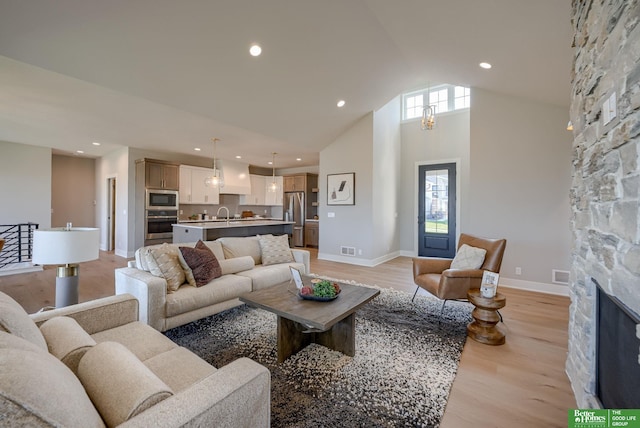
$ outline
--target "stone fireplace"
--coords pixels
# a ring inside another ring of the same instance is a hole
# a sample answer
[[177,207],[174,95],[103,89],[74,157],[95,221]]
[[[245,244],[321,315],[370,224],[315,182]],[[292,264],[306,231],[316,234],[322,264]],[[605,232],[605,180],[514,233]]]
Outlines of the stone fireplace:
[[574,128],[573,157],[573,178],[571,191],[572,264],[570,286],[571,297],[568,352],[566,370],[580,408],[596,408],[600,405],[596,397],[596,320],[597,292],[593,277],[607,295],[615,297],[636,314],[640,314],[640,167],[640,61],[640,0],[572,0],[572,13],[574,60],[572,74],[572,99],[570,115]]

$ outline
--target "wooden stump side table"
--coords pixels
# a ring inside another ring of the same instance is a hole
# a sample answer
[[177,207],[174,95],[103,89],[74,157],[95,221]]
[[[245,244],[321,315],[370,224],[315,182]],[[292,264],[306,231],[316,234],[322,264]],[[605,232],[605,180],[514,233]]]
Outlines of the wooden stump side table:
[[485,298],[481,296],[480,289],[471,289],[468,293],[468,299],[475,307],[472,313],[473,320],[467,327],[468,336],[473,339],[481,343],[491,345],[501,345],[505,343],[505,335],[495,327],[500,320],[498,310],[504,307],[506,303],[506,297],[499,292],[492,298]]

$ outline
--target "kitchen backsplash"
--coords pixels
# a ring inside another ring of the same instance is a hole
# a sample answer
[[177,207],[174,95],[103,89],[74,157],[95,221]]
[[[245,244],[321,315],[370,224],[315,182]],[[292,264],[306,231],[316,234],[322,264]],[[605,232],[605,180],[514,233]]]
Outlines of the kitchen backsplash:
[[[179,220],[187,220],[192,215],[205,213],[209,216],[215,216],[220,206],[224,206],[228,208],[230,217],[234,217],[235,214],[241,215],[243,211],[252,211],[254,214],[269,218],[273,217],[282,218],[283,212],[281,207],[264,206],[240,205],[239,200],[239,195],[224,194],[220,196],[220,204],[214,205],[181,204],[179,207]],[[221,209],[220,216],[222,217],[226,216],[226,211]]]

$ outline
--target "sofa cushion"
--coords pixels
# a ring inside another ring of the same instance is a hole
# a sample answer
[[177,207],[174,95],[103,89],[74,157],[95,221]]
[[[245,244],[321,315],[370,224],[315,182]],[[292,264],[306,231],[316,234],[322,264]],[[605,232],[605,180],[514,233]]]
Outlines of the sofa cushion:
[[255,264],[257,265],[262,263],[261,255],[261,251],[257,236],[252,236],[248,237],[228,237],[218,238],[217,241],[221,242],[225,258],[226,259],[245,256],[251,256],[254,260]]
[[208,284],[200,288],[188,287],[182,287],[179,292],[167,296],[165,307],[165,316],[170,317],[182,314],[205,307],[237,298],[242,294],[252,290],[251,281],[249,278],[233,275],[226,275],[215,279]]
[[254,259],[250,256],[245,256],[228,259],[223,259],[219,261],[223,275],[233,274],[239,272],[252,269],[255,265]]
[[176,347],[176,348],[148,359],[144,363],[151,371],[174,391],[174,393],[178,393],[208,376],[217,370],[217,369],[192,352],[183,347]]
[[179,250],[176,246],[165,243],[157,247],[150,247],[146,253],[146,260],[149,267],[149,272],[155,276],[162,277],[167,281],[167,293],[175,292],[186,280],[184,271],[178,259]]
[[250,278],[252,283],[252,290],[257,290],[268,287],[288,281],[292,279],[291,276],[290,266],[300,270],[301,272],[305,273],[305,267],[303,263],[289,263],[274,265],[262,266],[257,266],[250,270],[237,273],[236,275]]
[[[135,354],[137,358],[144,362],[146,360],[154,356],[171,350],[177,347],[176,344],[153,328],[146,324],[138,321],[93,334],[92,337],[98,344],[107,341],[114,341],[122,344]],[[189,289],[192,287],[184,287]]]
[[41,325],[40,329],[48,345],[49,352],[60,360],[75,373],[77,373],[77,367],[80,360],[89,349],[97,344],[91,337],[73,318],[62,316],[57,316],[48,320]]
[[0,331],[0,404],[0,413],[5,420],[16,426],[36,426],[41,425],[67,427],[104,427],[104,423],[96,410],[77,377],[58,359],[22,338]]
[[205,285],[214,279],[222,276],[222,271],[218,261],[211,249],[200,240],[194,248],[182,246],[179,247],[179,260],[189,284],[193,286],[198,287]]
[[25,339],[38,346],[44,351],[48,350],[45,339],[36,325],[23,308],[13,299],[9,296],[0,292],[0,331],[4,331]]
[[272,236],[274,235],[260,235],[258,239],[261,250],[262,264],[266,266],[274,264],[293,262],[294,258],[289,247],[289,240],[288,235]]
[[109,427],[116,426],[139,414],[163,400],[173,395],[173,391],[148,368],[130,351],[124,345],[114,342],[103,342],[90,349],[83,357],[78,367],[78,376],[89,396]]
[[459,269],[463,270],[470,269],[479,269],[482,265],[484,261],[486,250],[482,248],[473,247],[466,244],[463,244],[458,250],[451,264],[450,269]]

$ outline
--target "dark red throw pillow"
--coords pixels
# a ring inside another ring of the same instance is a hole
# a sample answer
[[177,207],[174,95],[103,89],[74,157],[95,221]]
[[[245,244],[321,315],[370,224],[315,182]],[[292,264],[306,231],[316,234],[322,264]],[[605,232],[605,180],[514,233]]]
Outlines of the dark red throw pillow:
[[[184,260],[192,272],[196,287],[199,287],[207,284],[214,279],[222,276],[222,271],[219,262],[209,247],[200,240],[199,240],[194,248],[186,247],[179,247],[181,253]],[[188,279],[189,279],[189,273],[185,272]]]

